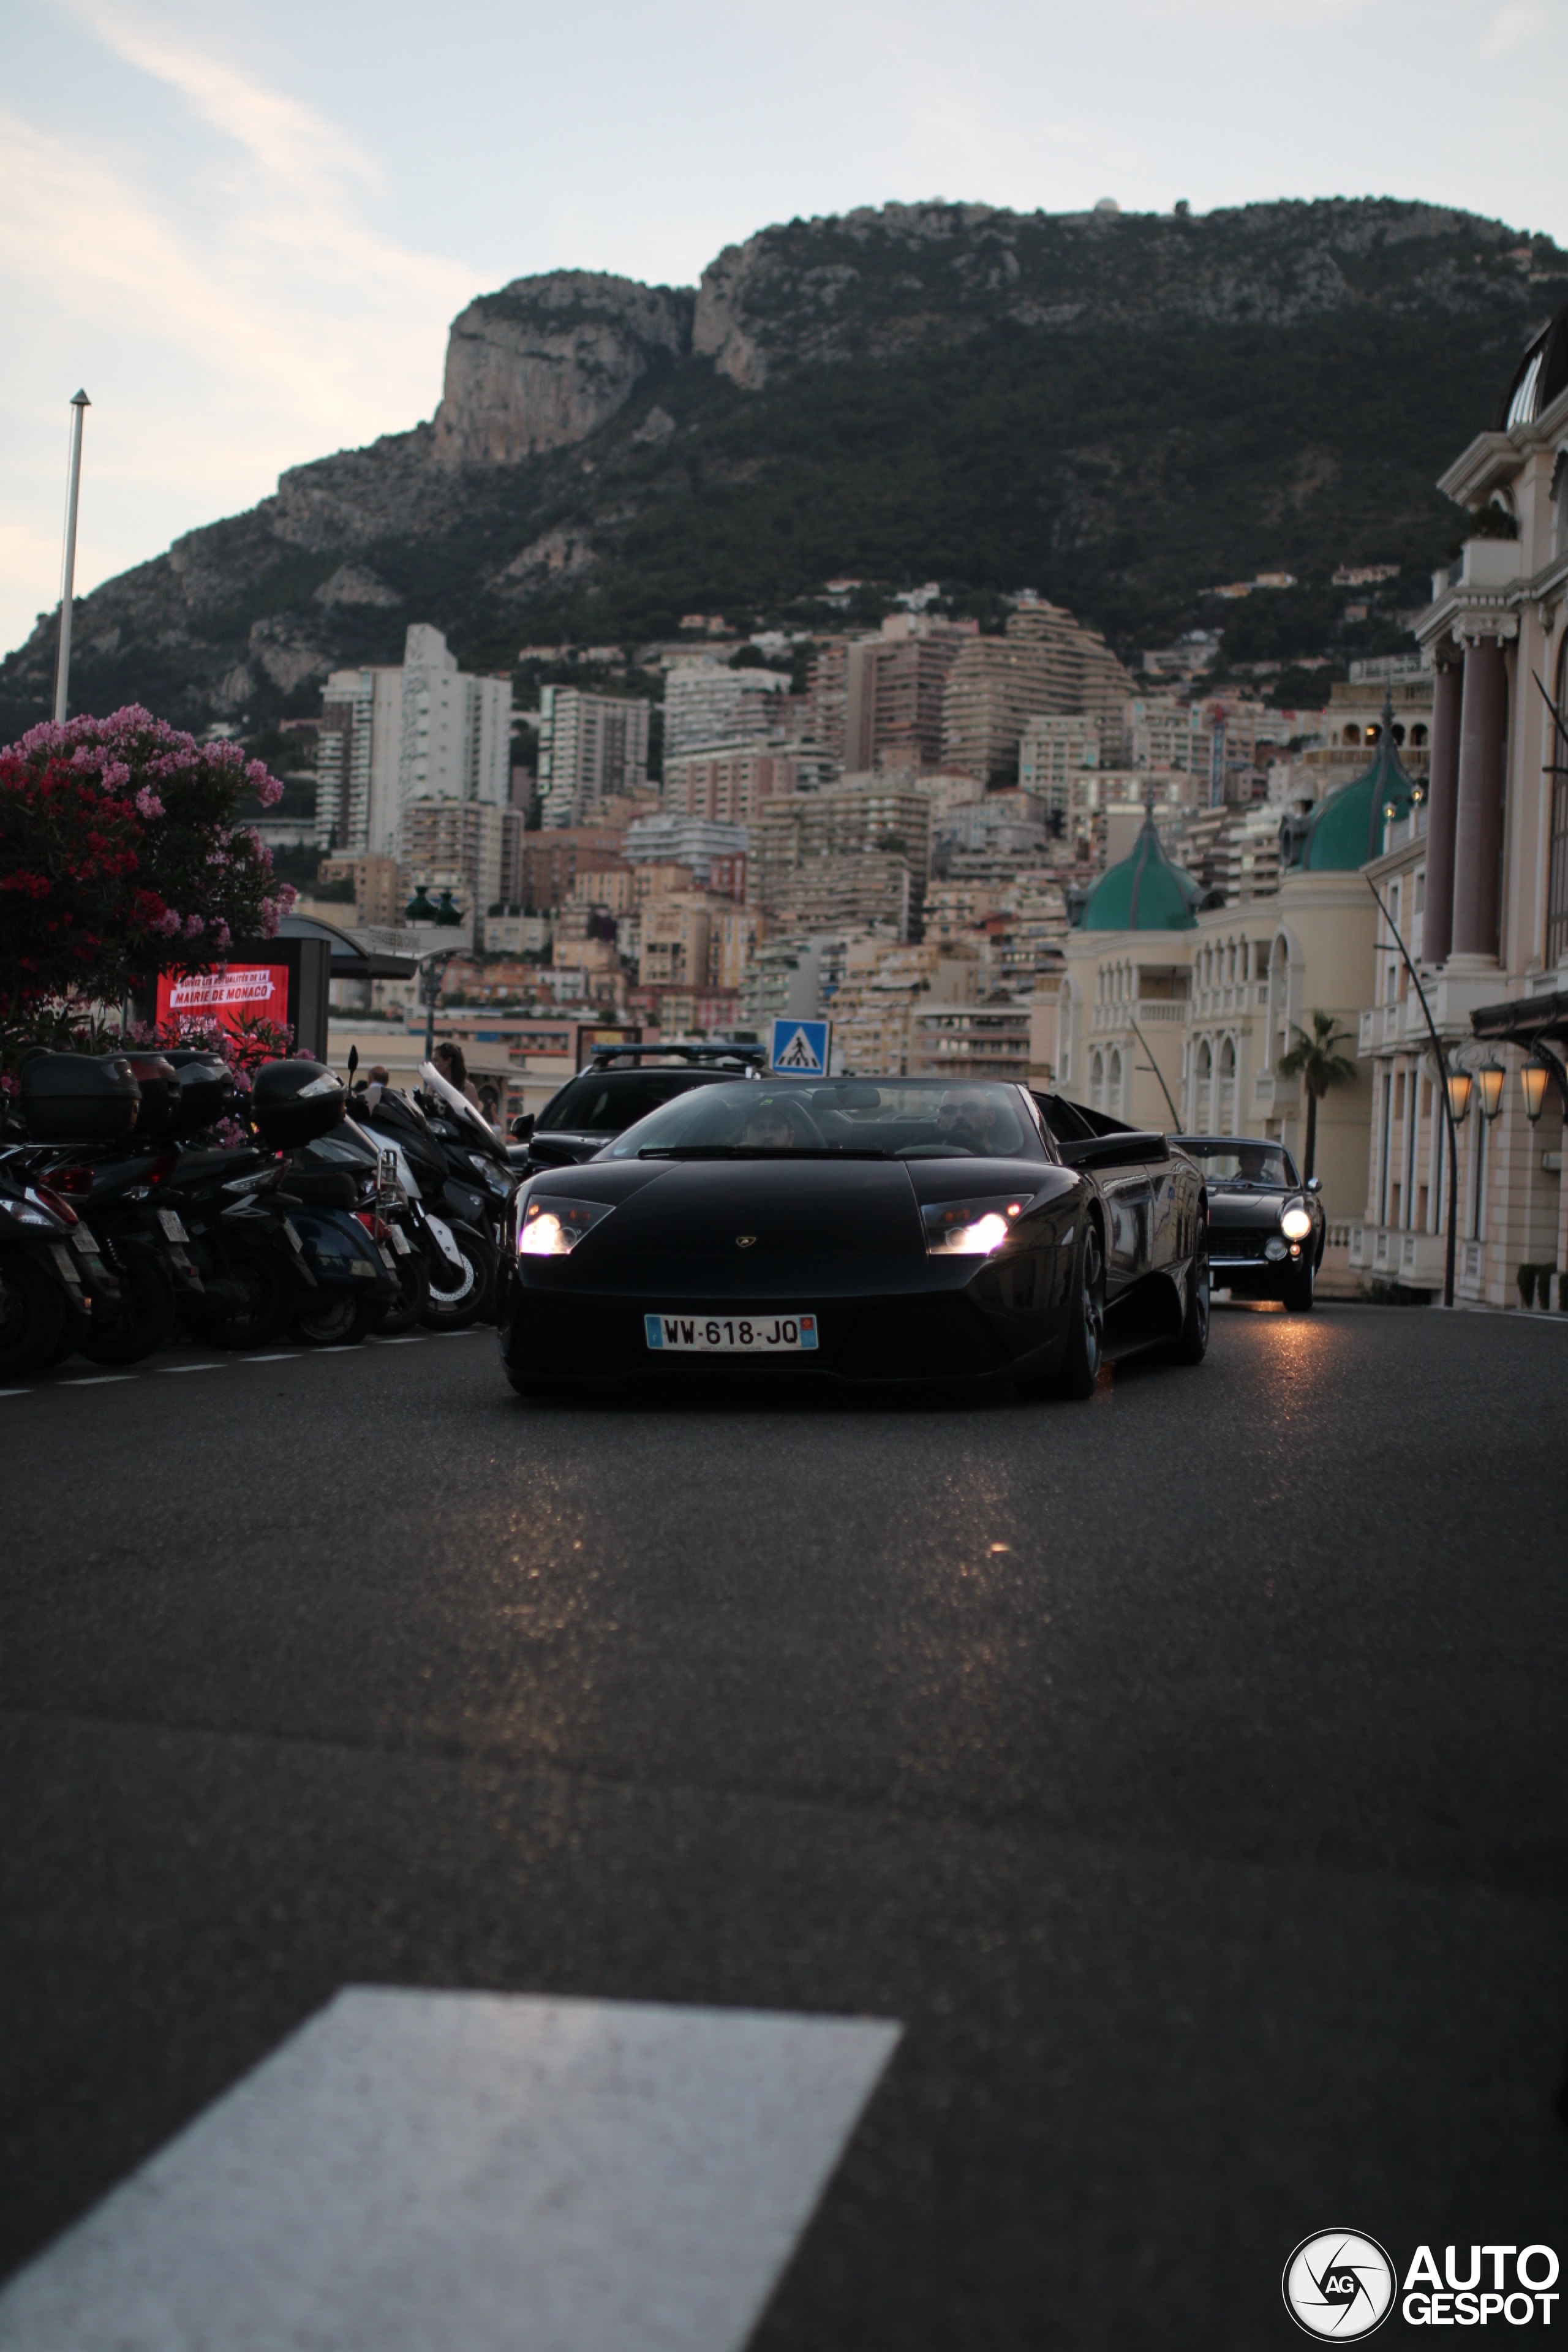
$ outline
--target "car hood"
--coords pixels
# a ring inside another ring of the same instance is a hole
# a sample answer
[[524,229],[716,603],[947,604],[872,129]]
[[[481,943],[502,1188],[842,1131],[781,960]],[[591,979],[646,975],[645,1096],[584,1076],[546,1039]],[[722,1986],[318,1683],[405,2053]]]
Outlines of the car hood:
[[1209,1197],[1210,1228],[1253,1231],[1278,1230],[1281,1211],[1286,1201],[1296,1196],[1283,1190],[1257,1192],[1230,1192],[1210,1189]]

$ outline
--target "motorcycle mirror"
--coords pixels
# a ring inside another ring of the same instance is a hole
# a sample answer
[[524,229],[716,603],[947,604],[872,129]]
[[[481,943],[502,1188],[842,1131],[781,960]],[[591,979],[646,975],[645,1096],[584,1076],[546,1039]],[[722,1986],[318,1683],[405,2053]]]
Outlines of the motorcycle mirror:
[[535,1115],[524,1113],[514,1118],[510,1126],[511,1138],[518,1143],[525,1143],[531,1138],[535,1124]]

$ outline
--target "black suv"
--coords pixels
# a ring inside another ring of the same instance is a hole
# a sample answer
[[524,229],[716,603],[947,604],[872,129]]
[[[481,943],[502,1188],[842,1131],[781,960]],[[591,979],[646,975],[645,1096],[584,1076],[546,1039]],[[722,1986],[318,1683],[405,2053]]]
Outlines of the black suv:
[[589,1065],[570,1080],[536,1117],[525,1114],[512,1122],[514,1141],[526,1147],[522,1172],[586,1161],[623,1130],[677,1095],[698,1086],[729,1082],[760,1068],[767,1057],[762,1045],[716,1044],[706,1045],[604,1045],[594,1048]]

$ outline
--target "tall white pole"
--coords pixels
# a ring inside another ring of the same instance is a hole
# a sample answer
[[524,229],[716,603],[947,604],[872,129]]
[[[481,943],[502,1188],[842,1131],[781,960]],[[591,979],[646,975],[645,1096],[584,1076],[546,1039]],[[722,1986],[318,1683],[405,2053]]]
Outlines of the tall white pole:
[[63,723],[67,718],[74,591],[74,575],[84,412],[90,403],[84,390],[79,390],[71,404],[74,412],[70,456],[64,570],[54,709],[55,723]]

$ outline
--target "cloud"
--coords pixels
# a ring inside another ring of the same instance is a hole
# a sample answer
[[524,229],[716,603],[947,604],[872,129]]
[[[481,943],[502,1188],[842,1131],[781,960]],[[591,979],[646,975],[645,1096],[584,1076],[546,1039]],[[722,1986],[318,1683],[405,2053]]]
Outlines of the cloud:
[[[93,134],[0,107],[0,299],[10,329],[1,366],[6,422],[0,495],[15,527],[0,578],[0,644],[13,643],[58,593],[58,551],[45,535],[58,498],[58,404],[84,377],[95,399],[90,446],[92,539],[116,563],[157,551],[174,529],[247,505],[270,490],[281,467],[412,425],[436,405],[447,323],[478,289],[475,269],[452,257],[411,250],[376,227],[377,167],[325,117],[212,52],[158,27],[133,8],[72,0],[73,12],[111,55],[110,74],[152,77],[192,120],[188,141],[147,136],[147,108],[132,84],[110,126]],[[82,585],[105,575],[83,546]]]
[[1498,12],[1480,46],[1482,55],[1489,58],[1508,55],[1526,42],[1545,35],[1549,26],[1548,11],[1535,0],[1505,0],[1505,4]]

